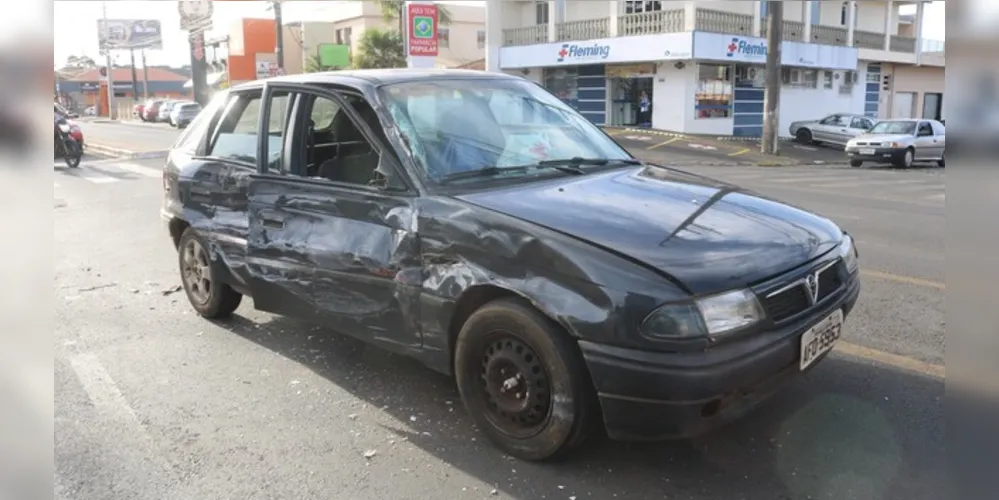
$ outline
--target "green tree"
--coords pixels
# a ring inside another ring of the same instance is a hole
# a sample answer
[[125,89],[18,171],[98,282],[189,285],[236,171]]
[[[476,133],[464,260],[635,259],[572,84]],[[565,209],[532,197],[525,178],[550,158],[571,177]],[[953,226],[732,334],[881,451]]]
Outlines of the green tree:
[[319,54],[313,54],[308,57],[304,69],[305,73],[311,73],[342,70],[343,68],[337,66],[327,66],[322,64]]
[[406,67],[406,60],[403,49],[402,37],[397,31],[374,28],[367,28],[362,33],[358,42],[357,53],[353,58],[353,67],[360,69],[393,68]]
[[88,56],[76,56],[72,55],[67,58],[66,65],[67,67],[78,68],[88,68],[86,69],[96,68],[97,66],[96,62],[92,58]]

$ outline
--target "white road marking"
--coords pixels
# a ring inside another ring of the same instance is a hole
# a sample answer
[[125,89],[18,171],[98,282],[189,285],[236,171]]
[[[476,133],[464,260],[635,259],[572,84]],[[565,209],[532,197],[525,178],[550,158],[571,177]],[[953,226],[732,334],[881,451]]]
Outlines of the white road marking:
[[814,176],[803,175],[795,177],[788,177],[767,179],[767,182],[780,183],[792,183],[832,181],[841,181],[844,179],[844,175],[832,176]]
[[701,144],[693,143],[687,143],[688,147],[696,149],[709,150],[717,150],[717,148],[715,147]]
[[97,184],[105,184],[117,182],[120,180],[93,170],[91,170],[83,166],[79,167],[81,168],[74,169],[70,175],[72,175],[90,182]]
[[114,381],[94,354],[90,353],[84,353],[70,357],[69,361],[84,389],[97,410],[109,416],[136,426],[141,426],[134,411],[118,388]]
[[162,170],[134,163],[127,162],[117,163],[110,165],[134,173],[145,176],[155,178],[161,178],[163,174]]
[[938,193],[940,194],[931,195],[924,198],[924,199],[945,201],[945,193]]
[[827,183],[811,184],[816,187],[837,189],[838,188],[877,186],[899,186],[909,184],[925,184],[925,180],[897,179],[857,179],[856,181],[848,182]]

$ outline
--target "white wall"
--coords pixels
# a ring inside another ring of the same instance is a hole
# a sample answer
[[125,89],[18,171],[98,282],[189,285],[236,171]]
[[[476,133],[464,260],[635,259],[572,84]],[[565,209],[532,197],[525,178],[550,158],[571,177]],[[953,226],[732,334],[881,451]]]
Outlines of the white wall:
[[840,94],[839,83],[843,80],[834,80],[834,89],[823,89],[823,77],[820,72],[819,83],[819,89],[809,89],[790,87],[782,87],[780,102],[779,133],[782,137],[789,137],[789,128],[792,121],[815,120],[834,113],[849,113],[864,114],[866,79],[866,63],[861,62],[858,72],[858,82],[854,85],[851,94]]
[[[571,1],[567,0],[565,10],[565,20],[568,22],[583,20],[608,18],[610,14],[611,4],[607,1]],[[551,6],[551,14],[555,13],[554,6]]]
[[656,129],[678,132],[684,131],[686,127],[686,122],[693,114],[693,96],[695,85],[696,65],[687,62],[685,69],[677,70],[672,63],[666,62],[657,68],[657,72],[653,85],[653,94],[652,127]]

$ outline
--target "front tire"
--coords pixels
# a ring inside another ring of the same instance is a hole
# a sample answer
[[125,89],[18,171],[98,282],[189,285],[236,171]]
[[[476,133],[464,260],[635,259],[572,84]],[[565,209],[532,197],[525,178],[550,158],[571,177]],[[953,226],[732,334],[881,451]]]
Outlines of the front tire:
[[509,455],[529,461],[556,460],[583,443],[592,430],[593,420],[597,412],[592,385],[586,367],[575,343],[559,326],[533,308],[519,300],[501,299],[484,306],[471,315],[459,333],[455,350],[455,376],[463,402],[477,425],[497,447]]
[[799,129],[795,135],[797,142],[807,145],[814,143],[812,133],[808,129]]
[[904,168],[908,169],[912,166],[914,159],[914,150],[911,148],[907,148],[901,156],[896,159],[895,165],[900,168]]
[[220,319],[228,317],[237,309],[242,299],[242,295],[217,279],[216,264],[211,261],[206,246],[193,228],[188,227],[181,236],[178,247],[179,268],[184,289],[191,305],[202,317],[213,319]]
[[851,167],[861,167],[863,163],[861,160],[850,160],[849,164],[850,164]]
[[66,140],[64,143],[64,161],[69,168],[78,168],[81,162],[83,154],[81,145],[74,140]]

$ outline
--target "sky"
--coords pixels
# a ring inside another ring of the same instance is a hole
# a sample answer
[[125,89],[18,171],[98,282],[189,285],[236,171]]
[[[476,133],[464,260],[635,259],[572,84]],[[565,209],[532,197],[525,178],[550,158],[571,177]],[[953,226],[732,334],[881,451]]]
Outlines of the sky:
[[[63,64],[69,56],[86,55],[98,60],[97,22],[102,16],[102,1],[82,1],[56,0],[54,8],[54,61],[57,66]],[[189,48],[185,33],[179,29],[179,18],[177,2],[172,0],[142,1],[120,0],[107,2],[107,18],[158,19],[162,22],[164,51],[147,51],[147,62],[151,65],[162,64],[176,66],[190,64]],[[269,18],[273,16],[267,9],[269,2],[259,1],[214,2],[214,33],[210,32],[209,37],[222,34],[231,23],[241,18]],[[926,7],[923,34],[924,38],[934,40],[944,40],[944,1],[936,1]],[[286,21],[299,20],[318,5],[328,8],[340,2],[330,1],[296,1],[287,3],[283,13]],[[128,64],[126,52],[117,56],[117,64]],[[481,1],[458,2],[452,1],[440,3],[460,3],[485,4]]]

